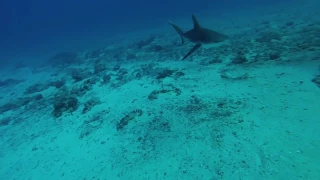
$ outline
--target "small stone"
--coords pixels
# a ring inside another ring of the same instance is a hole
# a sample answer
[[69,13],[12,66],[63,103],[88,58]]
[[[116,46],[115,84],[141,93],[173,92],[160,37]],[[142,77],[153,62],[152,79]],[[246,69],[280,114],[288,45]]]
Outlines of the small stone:
[[312,79],[313,84],[314,82],[319,88],[320,86],[320,75],[317,75],[316,77]]
[[269,54],[269,59],[271,60],[275,60],[280,58],[280,54],[276,52],[273,52]]

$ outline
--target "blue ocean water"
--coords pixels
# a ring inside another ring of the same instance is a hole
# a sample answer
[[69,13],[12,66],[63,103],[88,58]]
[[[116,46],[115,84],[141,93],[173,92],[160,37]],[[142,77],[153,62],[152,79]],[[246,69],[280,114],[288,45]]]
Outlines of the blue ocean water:
[[271,5],[279,1],[264,1],[258,2],[250,0],[240,2],[231,0],[225,1],[211,1],[205,0],[196,3],[193,1],[148,1],[144,0],[134,1],[106,1],[102,0],[92,1],[87,0],[77,1],[64,1],[60,0],[51,2],[37,0],[27,1],[13,1],[5,0],[1,2],[1,17],[2,26],[0,35],[1,39],[1,61],[10,62],[13,60],[24,61],[32,61],[32,59],[38,59],[38,61],[51,55],[56,51],[69,50],[82,50],[86,48],[100,47],[107,43],[109,39],[114,39],[114,37],[126,37],[126,33],[134,32],[138,32],[145,29],[160,28],[166,25],[168,19],[179,18],[190,16],[190,13],[212,11],[218,14],[223,12],[227,13],[244,8],[250,9],[250,7]]
[[230,0],[199,0],[153,1],[141,0],[133,1],[81,0],[31,1],[1,0],[0,8],[0,180],[80,179],[121,180],[159,179],[166,180],[219,180],[249,180],[264,179],[268,180],[287,179],[320,180],[320,131],[320,9],[320,2],[316,0],[246,0],[242,1]]

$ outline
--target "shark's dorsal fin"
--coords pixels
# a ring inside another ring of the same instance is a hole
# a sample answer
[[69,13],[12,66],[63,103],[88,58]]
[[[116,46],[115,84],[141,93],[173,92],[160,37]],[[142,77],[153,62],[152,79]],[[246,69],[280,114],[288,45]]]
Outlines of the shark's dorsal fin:
[[200,29],[201,27],[198,22],[194,14],[193,13],[192,18],[194,26],[194,29]]

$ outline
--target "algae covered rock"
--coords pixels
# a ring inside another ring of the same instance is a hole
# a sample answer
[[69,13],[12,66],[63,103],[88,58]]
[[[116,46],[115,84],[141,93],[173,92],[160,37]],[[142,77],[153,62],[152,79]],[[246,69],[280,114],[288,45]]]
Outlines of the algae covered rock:
[[53,116],[58,118],[59,117],[63,115],[63,113],[70,113],[74,112],[77,108],[79,103],[77,98],[71,95],[70,95],[68,91],[64,90],[65,91],[61,91],[56,94],[53,100],[53,104],[54,108],[53,112]]

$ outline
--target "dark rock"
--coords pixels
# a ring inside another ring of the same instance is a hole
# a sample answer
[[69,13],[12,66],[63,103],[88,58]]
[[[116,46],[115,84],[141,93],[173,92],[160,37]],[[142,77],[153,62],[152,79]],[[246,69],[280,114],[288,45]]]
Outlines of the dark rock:
[[185,75],[185,73],[180,71],[179,71],[174,74],[174,78],[177,79]]
[[154,36],[150,36],[148,39],[139,41],[136,45],[138,48],[142,48],[149,45],[154,41],[156,37]]
[[121,66],[118,64],[119,65],[115,65],[112,70],[115,71],[119,70]]
[[103,50],[101,49],[97,49],[99,50],[94,50],[90,52],[86,53],[85,58],[88,59],[93,59],[98,58],[103,54]]
[[18,98],[14,100],[0,106],[0,114],[11,110],[13,111],[23,107],[31,103],[35,103],[43,99],[43,98],[42,94],[36,94],[38,95],[28,97]]
[[76,82],[81,81],[86,78],[86,76],[83,72],[82,74],[83,70],[75,69],[73,70],[72,70],[71,74],[72,80],[73,78]]
[[157,90],[155,90],[151,92],[148,97],[149,100],[154,100],[158,98],[158,94],[161,92]]
[[248,60],[244,54],[240,52],[236,55],[236,56],[232,61],[233,64],[240,64],[248,62]]
[[17,109],[19,106],[14,102],[10,102],[5,104],[1,106],[0,107],[0,113],[3,113],[8,111]]
[[260,37],[256,38],[256,41],[262,43],[269,43],[273,40],[281,40],[281,38],[282,38],[280,34],[275,32],[265,32],[261,34]]
[[82,113],[83,114],[84,114],[91,110],[95,105],[100,104],[100,100],[97,98],[93,98],[88,101],[84,103],[84,107]]
[[176,71],[173,70],[167,69],[159,73],[157,77],[155,78],[158,79],[163,79],[167,77],[169,77]]
[[57,80],[59,81],[54,81],[49,83],[50,86],[54,86],[55,88],[59,89],[64,86],[66,82],[63,80]]
[[109,83],[111,79],[111,75],[104,75],[102,79],[103,79],[103,83],[105,84]]
[[63,66],[68,65],[75,64],[79,62],[79,59],[77,53],[73,52],[61,52],[54,55],[54,56],[49,59],[49,64],[53,65],[54,66],[61,66],[61,65]]
[[292,21],[288,22],[285,24],[287,27],[290,27],[294,25],[294,22]]
[[43,99],[43,95],[42,94],[38,94],[36,95],[32,98],[36,101],[40,101],[39,100]]
[[163,50],[165,49],[161,46],[159,45],[155,45],[151,47],[151,51],[152,51],[158,52]]
[[275,60],[280,58],[280,53],[278,52],[273,52],[269,53],[269,59],[271,60]]
[[78,105],[78,99],[75,97],[69,94],[70,93],[66,90],[62,91],[59,91],[55,96],[53,100],[53,107],[54,105],[53,116],[56,117],[60,117],[64,112],[67,113],[71,113],[75,111],[77,109]]
[[137,58],[137,56],[133,53],[128,53],[126,56],[126,60],[132,60]]
[[95,84],[97,80],[95,78],[91,78],[89,79],[88,79],[82,82],[82,84],[77,86],[74,86],[71,91],[71,94],[78,96],[82,96],[87,93],[87,91],[91,90],[93,85]]
[[128,125],[128,123],[137,117],[141,116],[143,113],[143,111],[139,109],[132,111],[129,113],[124,117],[116,124],[116,128],[118,131],[123,129],[124,127]]
[[312,82],[315,83],[320,89],[320,75],[318,75],[312,79]]
[[178,96],[182,93],[180,89],[176,87],[171,84],[169,84],[166,88],[166,89],[155,90],[150,93],[148,97],[149,100],[153,100],[157,99],[159,94],[173,93],[174,94],[177,96]]
[[22,82],[24,82],[24,80],[19,80],[11,79],[7,79],[3,81],[1,79],[0,82],[0,87],[7,87],[16,85]]
[[13,119],[9,117],[7,117],[0,120],[0,126],[6,126],[10,124],[11,121],[12,123]]
[[95,60],[94,69],[94,74],[98,74],[107,70],[106,63],[104,61],[98,60],[96,62]]
[[49,88],[49,84],[43,84],[37,83],[39,84],[35,84],[30,86],[26,89],[25,94],[31,94],[43,91]]

